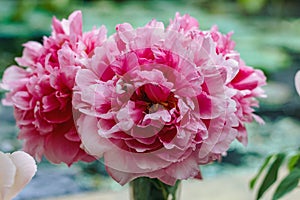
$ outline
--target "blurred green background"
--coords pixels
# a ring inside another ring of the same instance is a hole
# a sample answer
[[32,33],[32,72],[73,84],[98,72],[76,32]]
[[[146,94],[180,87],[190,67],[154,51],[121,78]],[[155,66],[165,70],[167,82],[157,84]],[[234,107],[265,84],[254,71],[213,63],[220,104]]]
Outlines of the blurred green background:
[[[66,18],[73,10],[82,10],[84,30],[89,30],[94,26],[99,27],[104,24],[108,29],[109,34],[113,33],[117,23],[129,22],[135,27],[142,26],[154,18],[167,24],[177,11],[183,14],[187,13],[199,20],[201,29],[208,29],[213,25],[218,25],[221,32],[226,33],[230,31],[234,31],[233,39],[236,43],[236,48],[248,65],[262,69],[268,77],[268,84],[265,88],[269,98],[261,100],[261,106],[256,112],[266,120],[266,125],[260,126],[255,123],[248,126],[249,134],[249,144],[247,148],[243,147],[239,143],[234,143],[227,156],[223,158],[223,163],[217,163],[203,168],[203,177],[213,177],[227,169],[248,168],[255,171],[264,157],[269,153],[290,149],[297,149],[300,145],[300,98],[296,93],[294,85],[294,75],[300,68],[300,0],[188,0],[163,0],[143,1],[117,0],[113,1],[93,0],[0,0],[0,80],[6,67],[15,63],[14,58],[22,55],[22,44],[29,40],[42,41],[42,36],[51,34],[51,20],[54,14],[58,19]],[[107,183],[110,179],[106,178],[104,168],[100,161],[92,164],[79,163],[68,169],[63,165],[54,166],[60,169],[72,180],[78,180],[78,189],[63,191],[59,193],[54,189],[47,192],[35,196],[28,190],[21,194],[20,199],[32,199],[47,196],[78,192],[85,190],[104,188],[117,186],[113,182]],[[0,151],[12,151],[21,148],[21,142],[16,140],[17,130],[15,126],[11,108],[0,107]],[[39,166],[40,170],[46,168],[46,174],[52,166],[44,160]],[[0,95],[4,95],[4,91],[0,91]],[[36,176],[41,177],[42,172]],[[96,177],[95,174],[102,174]]]

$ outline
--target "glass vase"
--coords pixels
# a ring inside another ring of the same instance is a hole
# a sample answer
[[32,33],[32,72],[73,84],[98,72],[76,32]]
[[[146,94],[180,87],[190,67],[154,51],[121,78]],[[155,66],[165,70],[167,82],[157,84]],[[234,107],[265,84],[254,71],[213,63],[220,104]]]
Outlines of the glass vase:
[[130,200],[178,200],[180,199],[181,187],[181,182],[179,179],[174,186],[171,186],[164,183],[157,179],[154,179],[146,177],[140,177],[130,182]]

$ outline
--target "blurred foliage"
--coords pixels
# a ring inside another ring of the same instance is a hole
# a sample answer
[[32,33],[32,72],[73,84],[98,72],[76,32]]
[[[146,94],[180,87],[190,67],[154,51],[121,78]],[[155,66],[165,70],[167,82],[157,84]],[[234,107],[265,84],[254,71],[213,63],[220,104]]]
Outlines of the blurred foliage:
[[237,0],[238,4],[245,10],[249,13],[256,13],[260,11],[264,6],[266,4],[267,0],[254,0],[256,1],[250,0]]
[[5,67],[14,63],[13,58],[16,56],[20,56],[22,48],[21,44],[28,40],[36,40],[41,41],[42,35],[50,35],[50,30],[51,18],[55,15],[60,19],[69,15],[74,9],[82,9],[84,17],[84,30],[91,29],[94,25],[99,26],[105,24],[108,28],[110,34],[114,32],[115,25],[126,21],[132,23],[135,27],[143,25],[154,17],[167,23],[169,19],[173,17],[175,12],[188,13],[198,19],[202,28],[206,29],[210,27],[214,24],[217,24],[222,32],[235,31],[233,38],[236,40],[237,48],[246,63],[255,67],[262,68],[268,75],[273,72],[289,67],[291,65],[293,57],[291,57],[290,52],[299,54],[300,50],[300,19],[295,16],[299,15],[298,9],[300,5],[299,1],[287,0],[258,0],[254,1],[250,0],[218,0],[214,1],[204,0],[193,0],[186,2],[182,0],[166,1],[124,1],[68,0],[0,0],[0,40],[1,46],[0,53],[0,78]]
[[[17,0],[13,1],[7,0],[0,0],[0,40],[2,46],[0,58],[0,77],[5,67],[13,63],[13,57],[20,56],[22,47],[20,43],[30,39],[41,41],[42,35],[50,35],[50,26],[53,15],[60,19],[65,18],[74,10],[79,9],[83,12],[84,29],[88,30],[95,26],[106,25],[109,31],[109,34],[113,33],[116,24],[126,22],[132,23],[135,27],[143,25],[153,18],[167,23],[169,19],[174,17],[175,12],[188,13],[198,19],[202,29],[209,29],[212,25],[217,24],[222,32],[224,33],[234,30],[233,38],[236,42],[236,47],[247,64],[262,69],[268,74],[291,66],[292,58],[289,53],[289,51],[300,53],[300,20],[294,17],[290,17],[286,18],[278,9],[282,7],[290,8],[293,3],[297,6],[299,1],[288,1],[280,0],[276,1],[266,0],[218,0],[214,1],[204,0],[192,0],[186,2],[182,0],[146,1],[100,1],[92,0],[88,1],[80,0]],[[13,39],[12,44],[13,51],[7,51],[2,48],[7,45],[5,39]],[[15,42],[16,37],[23,39]]]

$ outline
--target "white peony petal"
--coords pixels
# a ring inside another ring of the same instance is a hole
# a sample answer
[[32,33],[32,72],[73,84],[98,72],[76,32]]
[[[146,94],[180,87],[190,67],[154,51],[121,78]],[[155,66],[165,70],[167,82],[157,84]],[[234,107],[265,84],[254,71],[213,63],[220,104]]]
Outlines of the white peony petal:
[[0,200],[5,200],[10,188],[14,183],[14,178],[16,174],[16,168],[14,164],[7,154],[0,152]]
[[300,71],[298,71],[295,76],[295,86],[298,94],[300,95]]
[[8,153],[8,155],[13,163],[16,169],[16,173],[14,179],[14,183],[10,189],[8,194],[5,196],[4,200],[9,200],[16,196],[25,186],[25,185],[29,183],[33,176],[35,175],[37,168],[35,161],[30,155],[22,151],[17,151],[9,155]]

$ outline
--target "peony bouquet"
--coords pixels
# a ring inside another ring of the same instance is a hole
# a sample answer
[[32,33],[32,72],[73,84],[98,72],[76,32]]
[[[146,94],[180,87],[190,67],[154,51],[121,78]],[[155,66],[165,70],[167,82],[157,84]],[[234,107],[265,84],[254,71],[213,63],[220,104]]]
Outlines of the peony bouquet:
[[[175,199],[175,194],[180,180],[192,178],[201,178],[199,166],[221,159],[235,139],[246,145],[248,136],[244,125],[255,120],[263,124],[262,119],[253,113],[258,104],[257,97],[265,97],[262,87],[266,82],[266,78],[262,71],[254,69],[246,65],[235,48],[235,43],[231,39],[232,33],[221,34],[215,25],[209,30],[199,30],[198,21],[187,14],[182,16],[178,12],[166,27],[162,22],[152,20],[143,27],[135,28],[127,23],[117,25],[115,33],[107,38],[105,26],[82,33],[82,16],[80,11],[75,11],[65,20],[60,21],[53,17],[51,36],[43,38],[43,43],[33,42],[25,43],[22,57],[15,59],[18,65],[9,67],[4,74],[1,87],[8,91],[2,104],[13,106],[17,124],[20,130],[19,139],[24,140],[24,150],[35,157],[39,161],[43,155],[53,163],[65,163],[69,165],[78,161],[90,162],[102,157],[108,174],[121,185],[132,182],[134,199],[151,199],[145,191],[149,190],[153,199]],[[151,185],[157,188],[150,191]]]

